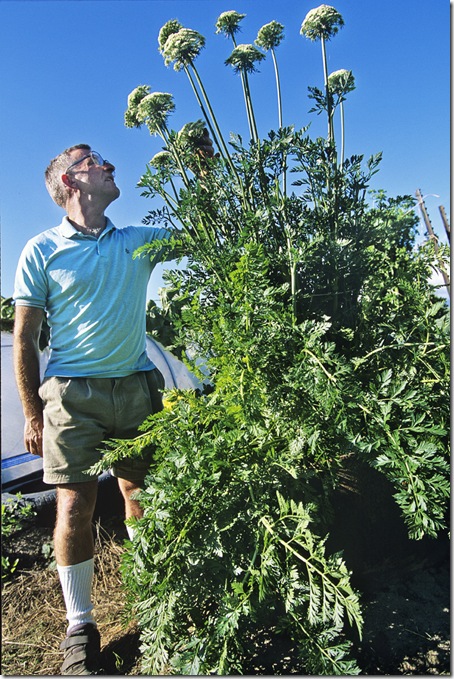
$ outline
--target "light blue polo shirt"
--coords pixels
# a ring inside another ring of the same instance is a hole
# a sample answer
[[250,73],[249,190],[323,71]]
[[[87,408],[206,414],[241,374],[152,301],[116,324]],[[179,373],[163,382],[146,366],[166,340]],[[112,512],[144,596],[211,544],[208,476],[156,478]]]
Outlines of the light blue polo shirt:
[[16,273],[14,299],[17,306],[29,306],[44,309],[51,330],[50,345],[50,357],[45,376],[76,377],[121,377],[140,371],[149,370],[155,367],[146,354],[146,305],[147,285],[152,271],[160,256],[151,261],[149,255],[133,258],[133,254],[138,247],[154,240],[168,238],[169,232],[165,229],[129,226],[118,230],[109,219],[99,238],[82,234],[73,227],[66,216],[60,225],[36,236],[27,243],[21,255]]

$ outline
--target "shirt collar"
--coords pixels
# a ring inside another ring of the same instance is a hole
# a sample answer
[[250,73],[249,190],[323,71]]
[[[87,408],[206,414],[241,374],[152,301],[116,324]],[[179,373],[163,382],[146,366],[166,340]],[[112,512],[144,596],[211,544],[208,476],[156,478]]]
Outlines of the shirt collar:
[[[64,237],[68,238],[72,238],[75,236],[83,236],[83,234],[74,227],[69,220],[67,216],[65,216],[62,221],[59,227],[61,233]],[[102,237],[110,231],[116,228],[112,221],[107,217],[106,226],[100,237]]]

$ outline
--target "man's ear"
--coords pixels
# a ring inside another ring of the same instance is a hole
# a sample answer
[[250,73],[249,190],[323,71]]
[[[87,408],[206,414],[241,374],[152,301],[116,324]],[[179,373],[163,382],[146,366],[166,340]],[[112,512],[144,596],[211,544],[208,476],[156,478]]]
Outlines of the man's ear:
[[68,174],[64,174],[60,177],[64,185],[70,188],[76,188],[76,183],[74,179],[69,175]]

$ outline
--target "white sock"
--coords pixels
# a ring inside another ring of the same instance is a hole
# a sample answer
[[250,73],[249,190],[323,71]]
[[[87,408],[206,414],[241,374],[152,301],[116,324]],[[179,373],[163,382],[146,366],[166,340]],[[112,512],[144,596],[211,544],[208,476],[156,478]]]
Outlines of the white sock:
[[135,529],[128,525],[126,525],[126,528],[130,541],[134,541],[133,540],[135,533]]
[[59,575],[67,612],[68,630],[73,626],[84,623],[89,623],[96,624],[92,614],[93,604],[91,599],[93,578],[94,574],[94,558],[74,565],[64,566],[56,565]]

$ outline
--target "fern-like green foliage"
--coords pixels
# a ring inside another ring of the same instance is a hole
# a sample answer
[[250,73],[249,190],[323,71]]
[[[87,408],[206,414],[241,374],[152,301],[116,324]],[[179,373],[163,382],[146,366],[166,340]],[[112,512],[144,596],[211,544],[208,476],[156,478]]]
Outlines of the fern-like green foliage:
[[[329,554],[327,537],[333,524],[331,498],[347,461],[367,463],[388,477],[410,537],[435,536],[445,529],[449,494],[448,446],[449,396],[448,305],[435,295],[429,281],[435,257],[432,243],[416,249],[414,201],[408,196],[389,197],[378,191],[368,203],[367,188],[380,163],[380,153],[367,160],[357,154],[338,163],[329,87],[324,95],[311,88],[319,110],[329,113],[329,139],[312,139],[305,128],[281,127],[258,141],[247,74],[241,73],[253,141],[247,144],[233,134],[227,148],[193,60],[186,53],[184,67],[218,151],[211,160],[197,152],[201,122],[175,133],[158,116],[154,129],[165,143],[165,150],[155,155],[139,183],[144,197],[160,197],[165,205],[150,212],[144,222],[167,226],[173,235],[166,241],[146,246],[135,255],[164,259],[187,256],[187,268],[167,271],[162,308],[149,307],[149,330],[182,357],[207,386],[202,392],[173,390],[165,394],[165,409],[146,420],[139,436],[131,441],[112,441],[98,471],[122,457],[139,455],[151,443],[157,451],[140,498],[144,511],[122,565],[132,613],[140,622],[143,674],[245,674],[250,668],[250,640],[263,632],[291,640],[298,654],[299,674],[339,676],[360,673],[350,646],[362,629],[361,605],[341,553]],[[172,44],[190,35],[169,22],[163,36],[178,32]]]
[[[388,199],[381,193],[374,208],[367,205],[364,191],[376,161],[361,171],[361,158],[346,160],[342,174],[328,162],[320,166],[324,145],[288,129],[272,136],[260,149],[243,149],[237,141],[234,160],[252,209],[244,210],[244,194],[232,183],[221,160],[214,159],[210,173],[181,193],[177,217],[183,226],[171,245],[187,249],[188,269],[167,272],[166,332],[182,357],[189,348],[204,364],[186,359],[192,370],[210,382],[204,393],[174,390],[166,394],[164,411],[149,418],[136,440],[112,442],[101,466],[107,467],[118,457],[138,454],[148,444],[156,446],[156,456],[141,497],[145,517],[137,523],[134,544],[125,557],[124,572],[133,612],[142,630],[143,673],[232,674],[247,670],[248,640],[252,631],[266,626],[292,639],[300,653],[301,673],[332,675],[359,673],[350,651],[353,627],[361,634],[361,606],[341,554],[326,554],[325,545],[331,518],[330,498],[346,460],[355,456],[385,474],[395,487],[395,497],[411,537],[435,536],[445,528],[449,487],[447,426],[449,410],[448,308],[445,302],[434,296],[428,282],[433,254],[428,246],[414,249],[415,219],[410,198]],[[278,187],[282,149],[303,175],[304,194],[284,199]]]

